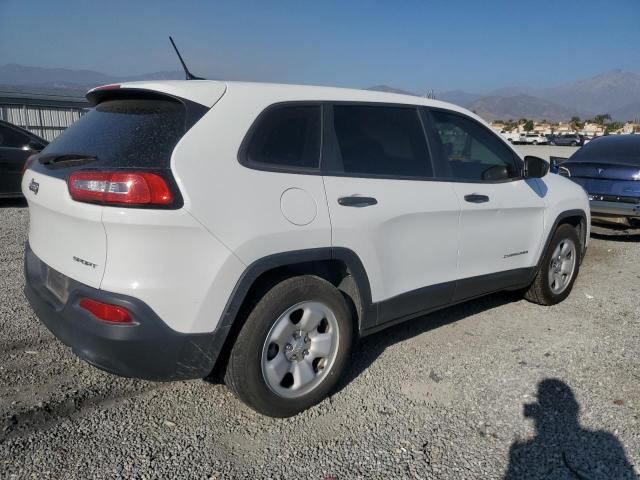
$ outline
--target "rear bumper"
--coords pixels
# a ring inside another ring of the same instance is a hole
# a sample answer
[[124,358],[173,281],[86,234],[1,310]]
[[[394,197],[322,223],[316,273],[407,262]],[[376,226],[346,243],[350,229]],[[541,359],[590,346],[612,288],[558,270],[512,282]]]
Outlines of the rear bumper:
[[[34,254],[27,244],[25,250],[25,294],[35,313],[50,331],[82,359],[99,368],[117,375],[152,380],[173,380],[203,378],[212,371],[228,332],[221,329],[205,334],[186,334],[174,331],[163,322],[148,305],[138,299],[93,288],[69,278],[68,298],[64,303],[51,293],[46,284],[46,272],[49,267]],[[135,324],[122,325],[110,324],[99,320],[87,311],[79,307],[81,297],[87,297],[103,302],[124,306],[132,315]]]
[[640,203],[631,203],[596,200],[590,200],[590,208],[593,215],[601,215],[629,217],[640,217]]

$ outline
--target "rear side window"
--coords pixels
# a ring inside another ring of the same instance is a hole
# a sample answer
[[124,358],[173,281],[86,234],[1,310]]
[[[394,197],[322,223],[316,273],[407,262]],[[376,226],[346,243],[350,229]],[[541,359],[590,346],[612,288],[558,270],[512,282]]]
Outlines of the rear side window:
[[338,149],[343,171],[350,174],[376,175],[398,177],[432,177],[432,169],[425,137],[416,108],[357,105],[335,105],[333,109],[334,127]]
[[246,153],[246,159],[252,166],[267,166],[301,168],[318,168],[320,159],[321,109],[320,105],[310,105],[306,106],[283,106],[272,108],[262,115],[250,138]]
[[120,168],[143,167],[165,168],[169,166],[170,158],[174,148],[185,132],[186,108],[181,102],[171,99],[139,99],[129,98],[104,101],[99,104],[70,127],[42,152],[42,158],[68,155],[79,156],[97,157],[97,162],[90,165],[94,167],[115,167]]
[[0,125],[0,147],[9,148],[16,148],[21,149],[29,145],[30,139],[27,135],[17,131],[11,128]]
[[493,168],[498,167],[506,167],[507,177],[517,177],[519,173],[511,150],[494,134],[486,128],[475,122],[463,116],[447,112],[433,110],[431,114],[436,132],[436,142],[442,154],[444,175],[446,177],[464,180],[480,181],[491,179]]

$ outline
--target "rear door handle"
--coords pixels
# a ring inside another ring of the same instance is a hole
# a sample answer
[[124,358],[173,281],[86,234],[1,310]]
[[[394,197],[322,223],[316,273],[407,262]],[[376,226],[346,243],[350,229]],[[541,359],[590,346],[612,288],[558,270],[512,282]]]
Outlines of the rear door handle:
[[476,194],[469,194],[464,196],[465,201],[472,203],[484,203],[489,202],[490,198],[486,195]]
[[379,202],[373,197],[356,196],[352,196],[342,197],[338,198],[338,203],[343,206],[360,208],[375,205]]

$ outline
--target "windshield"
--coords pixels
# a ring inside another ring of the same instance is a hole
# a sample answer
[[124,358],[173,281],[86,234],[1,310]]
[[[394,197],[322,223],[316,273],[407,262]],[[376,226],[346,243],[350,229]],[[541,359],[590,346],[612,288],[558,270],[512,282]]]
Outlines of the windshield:
[[602,162],[635,166],[640,166],[640,135],[626,135],[618,137],[606,137],[594,140],[588,143],[577,151],[570,159],[570,161],[589,162]]

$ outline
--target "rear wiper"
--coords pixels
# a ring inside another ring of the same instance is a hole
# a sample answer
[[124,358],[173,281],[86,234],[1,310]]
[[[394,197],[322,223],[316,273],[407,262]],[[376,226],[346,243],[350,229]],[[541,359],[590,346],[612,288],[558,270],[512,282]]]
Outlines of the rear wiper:
[[63,155],[42,155],[37,159],[40,163],[51,169],[60,168],[66,168],[74,166],[79,166],[99,160],[97,156],[81,154],[65,154]]

